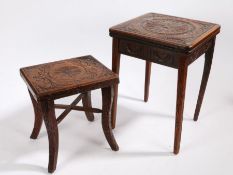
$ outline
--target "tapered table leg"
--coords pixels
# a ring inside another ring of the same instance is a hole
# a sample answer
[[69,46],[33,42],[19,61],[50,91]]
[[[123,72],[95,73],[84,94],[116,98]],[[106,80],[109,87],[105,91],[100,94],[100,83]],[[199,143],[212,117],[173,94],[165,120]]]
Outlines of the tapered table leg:
[[176,113],[175,126],[175,132],[174,147],[174,151],[173,149],[174,154],[178,154],[179,153],[181,138],[182,127],[183,117],[184,104],[185,96],[186,83],[187,73],[187,69],[188,69],[187,65],[184,60],[181,60],[180,65],[179,63],[178,74],[177,92]]
[[[115,38],[113,38],[112,51],[112,71],[118,74],[119,74],[120,64],[120,59],[119,44],[119,40]],[[112,119],[111,122],[112,120],[111,124],[113,129],[115,128],[116,122],[117,105],[118,91],[118,84],[114,85],[113,103],[111,115]]]
[[52,173],[53,172],[55,171],[57,163],[58,152],[59,142],[58,130],[57,123],[55,115],[54,101],[53,100],[50,100],[46,101],[42,101],[41,103],[41,107],[43,112],[44,120],[46,127],[48,135],[49,145],[49,157],[48,172]]
[[199,92],[199,94],[196,106],[194,117],[194,121],[197,121],[198,119],[198,118],[200,111],[204,96],[208,80],[211,68],[212,62],[214,51],[215,42],[215,38],[214,38],[211,46],[207,51],[205,54],[205,60],[204,69],[203,73],[202,80]]
[[145,81],[144,94],[144,102],[147,102],[149,97],[149,87],[150,83],[151,71],[151,65],[152,63],[148,61],[146,61],[145,77]]
[[41,109],[39,104],[38,106],[38,103],[34,98],[30,91],[29,90],[30,97],[33,105],[35,118],[34,121],[34,127],[30,137],[32,139],[37,139],[38,136],[41,129],[42,123],[43,121]]
[[[89,92],[84,93],[84,96],[82,98],[83,107],[86,108],[92,108],[91,95],[91,91],[87,91]],[[93,112],[91,112],[85,111],[86,116],[88,120],[89,121],[93,121],[94,120],[94,116]]]
[[111,118],[110,113],[112,102],[112,88],[110,87],[105,87],[107,88],[102,88],[102,121],[102,125],[105,136],[112,150],[117,151],[119,150],[119,148],[112,132],[111,122]]

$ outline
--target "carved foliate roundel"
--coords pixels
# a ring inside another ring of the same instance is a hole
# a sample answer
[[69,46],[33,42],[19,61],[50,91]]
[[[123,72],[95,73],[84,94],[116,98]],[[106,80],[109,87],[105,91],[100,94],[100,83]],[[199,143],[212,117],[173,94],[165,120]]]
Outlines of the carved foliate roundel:
[[83,56],[85,57],[74,58],[55,62],[44,64],[24,68],[20,69],[23,76],[31,87],[35,90],[37,94],[42,94],[46,93],[50,94],[54,93],[58,91],[69,90],[73,88],[77,88],[95,84],[96,83],[100,83],[108,81],[114,79],[118,79],[117,75],[116,75],[111,71],[91,56]]
[[115,37],[123,37],[128,39],[132,38],[133,39],[137,39],[152,42],[156,44],[160,45],[164,47],[167,46],[184,50],[189,49],[193,47],[203,40],[206,36],[210,35],[219,31],[220,27],[219,25],[211,23],[200,21],[177,17],[153,13],[149,13],[142,16],[133,19],[110,28],[110,35]]
[[195,28],[195,26],[190,23],[179,20],[174,20],[168,19],[166,20],[154,19],[153,18],[151,19],[146,20],[141,23],[141,27],[146,31],[150,32],[151,33],[169,35],[177,35],[184,34],[190,32],[192,32]]

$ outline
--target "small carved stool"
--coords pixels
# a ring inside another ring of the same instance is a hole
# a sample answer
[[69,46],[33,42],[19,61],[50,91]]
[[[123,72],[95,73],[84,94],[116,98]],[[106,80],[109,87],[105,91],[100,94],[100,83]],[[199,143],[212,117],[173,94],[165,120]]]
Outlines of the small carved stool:
[[[118,75],[114,73],[91,56],[85,56],[81,57],[75,58],[50,63],[33,66],[20,69],[21,76],[25,81],[27,85],[34,109],[35,115],[35,119],[34,128],[31,135],[31,139],[36,139],[40,131],[43,119],[44,120],[48,134],[49,144],[49,158],[48,171],[51,173],[55,171],[57,162],[59,139],[57,126],[67,115],[71,110],[84,111],[89,121],[93,121],[94,117],[93,113],[102,113],[102,125],[105,136],[112,150],[116,151],[119,149],[112,132],[110,112],[112,101],[112,87],[119,83]],[[91,90],[99,89],[100,87],[102,91],[102,109],[92,108],[91,101]],[[70,105],[54,104],[54,100],[76,94],[81,93]],[[55,114],[55,108],[65,109],[63,113],[56,119]],[[81,99],[84,107],[76,106]]]
[[[204,95],[211,67],[214,49],[216,35],[220,32],[220,26],[216,24],[165,15],[152,13],[149,13],[144,15],[120,24],[110,28],[110,34],[113,38],[112,57],[112,71],[119,74],[120,64],[120,54],[124,54],[130,56],[145,60],[146,63],[144,102],[147,102],[149,94],[149,88],[151,69],[151,62],[178,69],[177,99],[176,112],[174,153],[178,154],[180,146],[184,103],[185,95],[186,81],[188,66],[203,54],[205,53],[205,66],[195,112],[194,116],[194,120],[197,121]],[[116,84],[114,88],[114,96],[112,112],[112,128],[116,127],[115,126],[117,103],[118,85]]]

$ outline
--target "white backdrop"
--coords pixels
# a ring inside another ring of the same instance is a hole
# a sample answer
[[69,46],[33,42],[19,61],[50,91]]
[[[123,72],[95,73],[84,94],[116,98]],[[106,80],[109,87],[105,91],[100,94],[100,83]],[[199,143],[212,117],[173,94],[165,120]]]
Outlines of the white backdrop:
[[[210,0],[183,0],[169,1],[155,0],[151,1],[139,0],[117,0],[113,1],[103,0],[96,1],[84,0],[42,0],[38,1],[24,0],[0,0],[0,97],[1,101],[0,110],[0,174],[43,174],[47,173],[48,149],[47,137],[44,125],[38,139],[34,141],[29,139],[30,133],[33,126],[33,110],[26,87],[19,75],[19,68],[22,67],[66,58],[91,54],[107,66],[111,68],[111,39],[108,33],[109,27],[134,17],[150,12],[160,13],[202,20],[217,23],[222,26],[221,31],[217,38],[213,64],[199,120],[196,124],[192,120],[203,69],[203,59],[199,59],[189,67],[183,127],[181,150],[180,154],[176,156],[172,155],[176,93],[177,70],[153,64],[149,102],[145,104],[142,100],[144,83],[144,62],[122,55],[120,79],[117,126],[114,132],[120,148],[120,152],[112,152],[107,144],[101,129],[100,116],[96,115],[95,123],[88,123],[82,112],[72,112],[68,118],[59,126],[60,134],[60,143],[57,174],[76,174],[85,175],[90,174],[103,175],[108,174],[117,175],[121,174],[150,175],[187,174],[192,175],[221,174],[232,175],[233,149],[233,83],[232,79],[233,71],[232,45],[233,37],[232,33],[233,29],[233,1],[229,0],[214,1]],[[93,102],[96,107],[101,107],[101,99],[99,91],[94,91],[93,96]],[[71,98],[60,100],[65,103],[70,102]]]

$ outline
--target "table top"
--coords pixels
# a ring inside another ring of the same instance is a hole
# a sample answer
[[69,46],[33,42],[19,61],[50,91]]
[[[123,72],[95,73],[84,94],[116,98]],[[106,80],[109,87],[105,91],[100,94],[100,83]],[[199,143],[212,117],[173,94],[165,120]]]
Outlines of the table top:
[[80,89],[91,88],[95,89],[97,88],[101,88],[101,86],[107,86],[108,84],[112,85],[112,83],[118,83],[118,75],[114,73],[98,61],[91,55],[59,61],[43,64],[22,68],[20,70],[21,75],[25,81],[36,97],[52,96],[54,95],[66,93],[67,91],[71,91]]
[[110,28],[110,35],[114,37],[134,39],[138,39],[138,40],[152,43],[186,51],[190,50],[207,39],[216,35],[220,32],[220,26],[217,24],[211,23],[195,20],[177,17],[159,14],[153,13],[148,13]]

